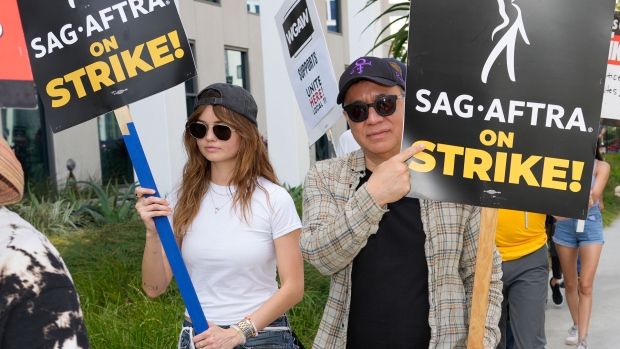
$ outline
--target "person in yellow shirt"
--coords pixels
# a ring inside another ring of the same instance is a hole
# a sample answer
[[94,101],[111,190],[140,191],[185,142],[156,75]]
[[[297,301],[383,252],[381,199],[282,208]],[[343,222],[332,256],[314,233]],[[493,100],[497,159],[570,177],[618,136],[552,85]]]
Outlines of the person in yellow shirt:
[[498,215],[496,234],[496,245],[502,257],[502,272],[503,292],[502,313],[499,325],[501,333],[501,341],[497,348],[506,349],[506,335],[508,316],[510,316],[510,325],[515,340],[516,348],[541,349],[545,348],[546,342],[544,325],[545,321],[545,305],[547,297],[547,282],[549,274],[549,266],[547,256],[547,236],[545,226],[546,214],[500,209]]

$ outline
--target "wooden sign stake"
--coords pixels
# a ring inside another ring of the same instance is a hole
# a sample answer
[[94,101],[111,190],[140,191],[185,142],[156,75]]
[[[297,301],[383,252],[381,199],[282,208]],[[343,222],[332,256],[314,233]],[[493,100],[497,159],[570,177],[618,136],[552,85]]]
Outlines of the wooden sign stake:
[[494,208],[482,208],[478,247],[475,270],[472,306],[470,317],[469,331],[467,349],[482,349],[484,344],[484,335],[488,305],[488,301],[493,260],[494,256],[496,227],[497,223],[498,209]]

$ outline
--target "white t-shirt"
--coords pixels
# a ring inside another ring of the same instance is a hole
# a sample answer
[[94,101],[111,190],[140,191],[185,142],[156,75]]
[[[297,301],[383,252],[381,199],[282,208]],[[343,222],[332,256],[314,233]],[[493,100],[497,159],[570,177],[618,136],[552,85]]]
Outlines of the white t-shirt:
[[[181,252],[206,318],[219,325],[227,325],[235,323],[248,316],[269,299],[278,289],[276,278],[276,258],[274,240],[302,227],[291,196],[285,189],[260,177],[259,182],[269,192],[269,204],[265,193],[259,188],[255,189],[251,201],[252,212],[246,223],[240,218],[241,214],[232,210],[232,195],[236,190],[235,186],[228,187],[211,184],[213,189],[208,191],[203,199],[199,212],[189,228],[183,240]],[[176,202],[175,192],[170,199],[172,208]],[[216,215],[216,207],[220,209]]]
[[344,132],[339,138],[338,145],[336,149],[336,156],[339,157],[343,155],[360,149],[360,145],[356,141],[352,135],[350,128]]

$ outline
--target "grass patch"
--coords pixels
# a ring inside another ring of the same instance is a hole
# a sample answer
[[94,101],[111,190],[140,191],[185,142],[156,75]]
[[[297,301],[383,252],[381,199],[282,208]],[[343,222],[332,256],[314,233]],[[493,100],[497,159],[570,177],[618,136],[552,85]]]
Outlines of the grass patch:
[[84,229],[77,234],[56,236],[50,239],[57,246],[70,270],[79,294],[92,348],[175,348],[182,321],[184,304],[174,281],[165,294],[155,299],[149,299],[141,289],[141,264],[145,232],[143,223],[137,219],[121,224],[109,224],[104,227]]

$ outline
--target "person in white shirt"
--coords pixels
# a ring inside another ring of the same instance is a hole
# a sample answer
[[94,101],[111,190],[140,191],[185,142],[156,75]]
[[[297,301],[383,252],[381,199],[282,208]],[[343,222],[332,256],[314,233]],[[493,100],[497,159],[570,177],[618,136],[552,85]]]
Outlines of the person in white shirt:
[[[203,311],[209,321],[209,329],[195,336],[191,336],[192,323],[187,314],[179,340],[179,348],[242,348],[270,346],[289,349],[296,348],[285,312],[302,299],[304,287],[303,264],[299,244],[301,223],[291,196],[279,184],[256,125],[257,106],[251,95],[243,88],[229,84],[217,83],[207,87],[199,94],[192,114],[187,122],[183,139],[188,158],[184,168],[181,186],[167,200],[148,195],[156,193],[153,189],[139,188],[135,190],[139,199],[136,207],[147,229],[142,271],[143,287],[149,297],[156,297],[164,292],[170,283],[172,274],[153,221],[154,216],[171,216],[173,228]],[[276,281],[276,265],[281,285]]]
[[339,138],[338,145],[336,149],[336,156],[339,157],[343,155],[360,149],[360,145],[356,142],[352,134],[350,129],[344,132]]

